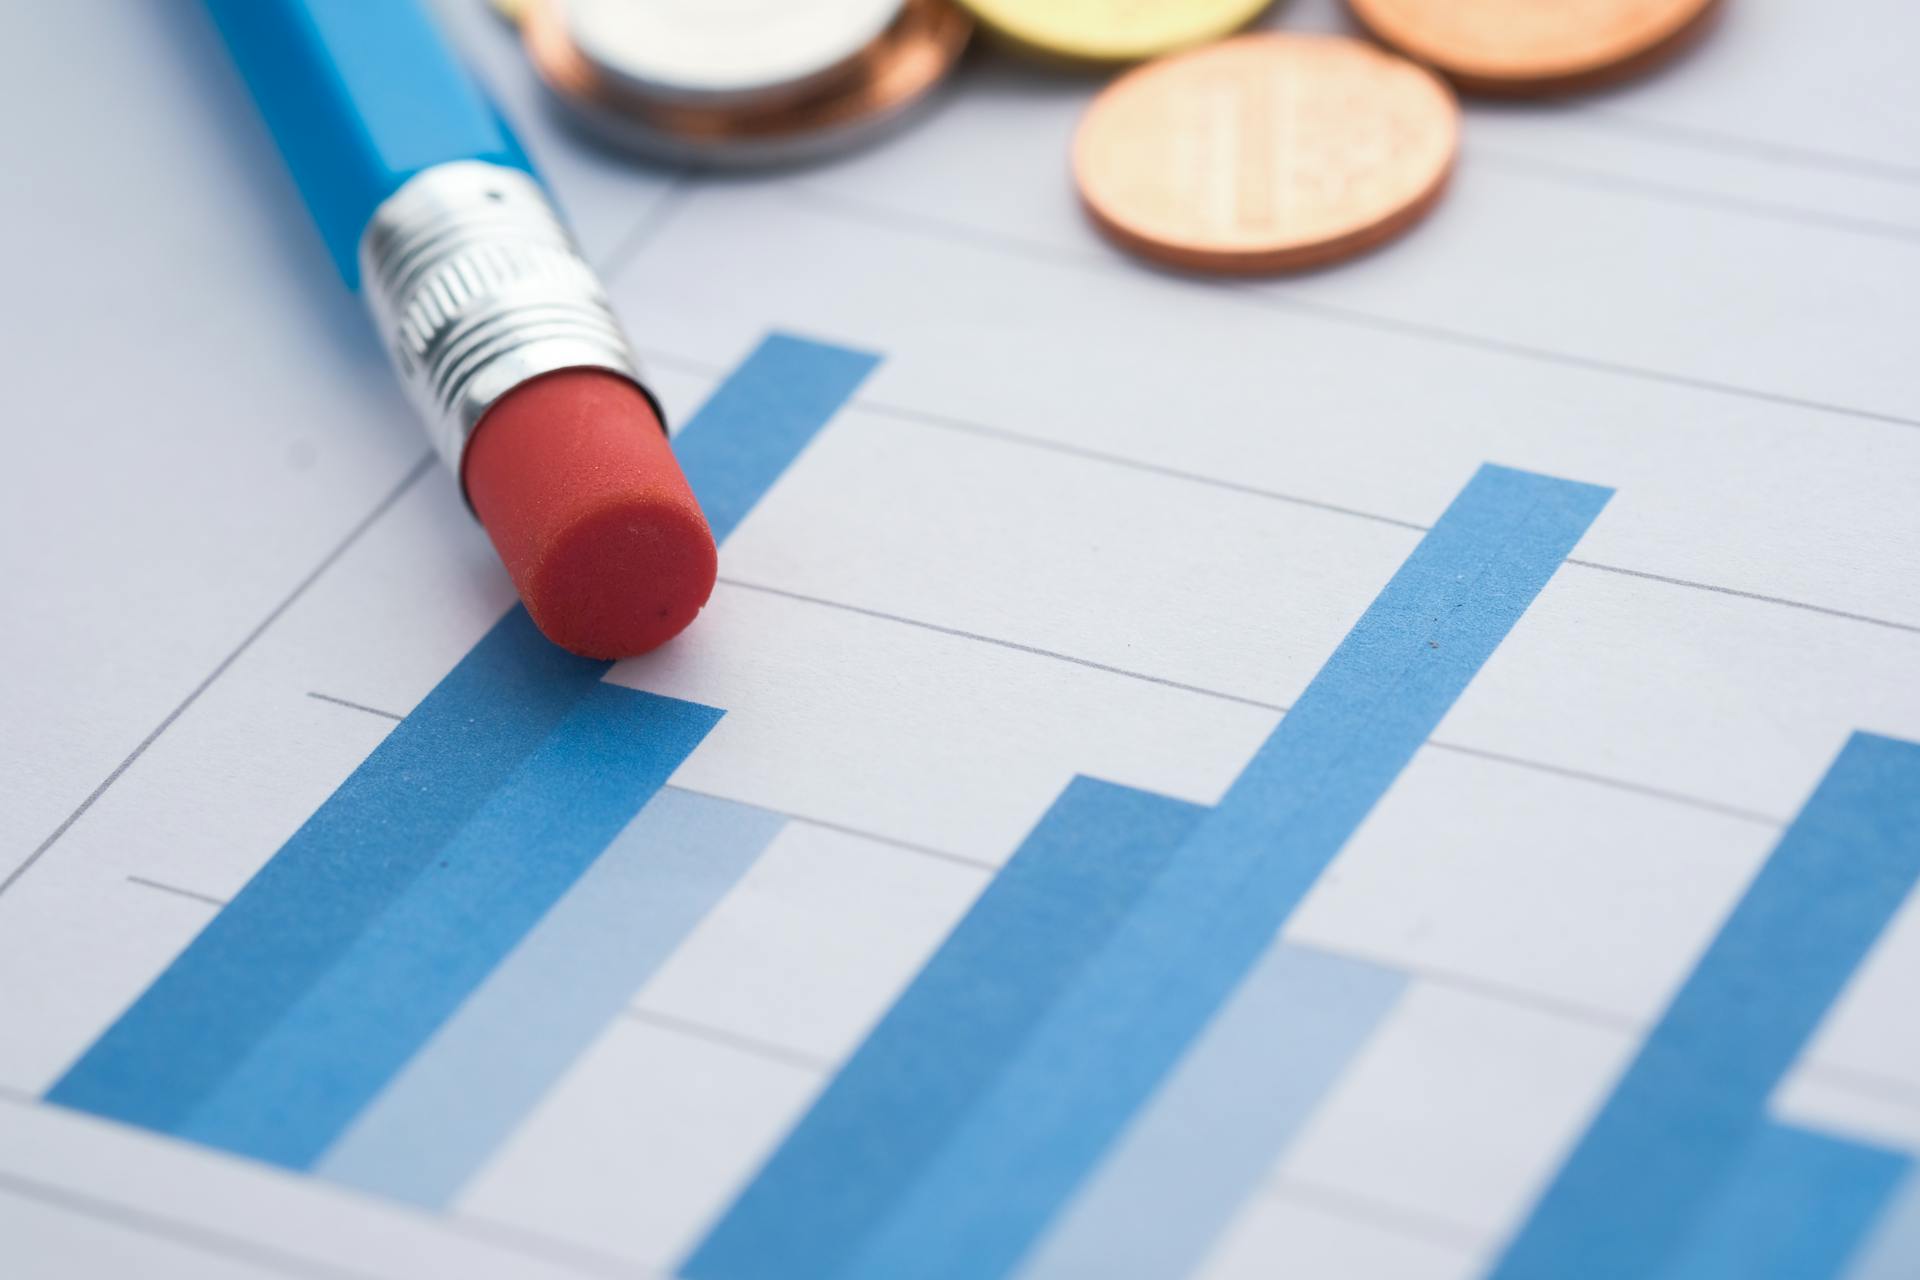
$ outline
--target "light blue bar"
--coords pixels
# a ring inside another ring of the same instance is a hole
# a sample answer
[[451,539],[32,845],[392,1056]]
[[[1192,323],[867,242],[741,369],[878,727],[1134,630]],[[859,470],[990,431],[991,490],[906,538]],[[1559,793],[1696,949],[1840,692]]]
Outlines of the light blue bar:
[[1850,739],[1733,911],[1492,1273],[1499,1280],[1608,1280],[1661,1274],[1731,1177],[1762,1126],[1767,1101],[1920,874],[1920,745],[1857,732]]
[[1911,1170],[1858,1255],[1856,1264],[1847,1273],[1846,1280],[1909,1280],[1920,1275],[1920,1173]]
[[293,1168],[307,1168],[567,890],[715,725],[721,713],[700,705],[597,683],[525,764],[446,846],[425,872],[375,922],[175,1132],[193,1141]]
[[[960,1123],[936,1150],[898,1162],[895,1129],[914,1130],[897,1099],[877,1099],[867,1124],[816,1125],[820,1102],[691,1259],[688,1274],[698,1280],[851,1277],[977,1280],[1005,1275],[1028,1250],[1272,942],[1287,916],[1559,566],[1611,495],[1604,489],[1491,466],[1480,470],[1369,608],[1213,812],[1207,813],[1145,895],[1030,1035],[993,1045],[991,1087],[958,1114]],[[862,1170],[878,1162],[897,1177],[920,1170],[910,1185],[885,1188],[886,1216],[873,1227],[873,1204],[856,1214],[815,1216],[782,1205],[815,1182],[864,1181]],[[860,1111],[857,1103],[837,1080],[827,1093],[835,1110]],[[948,1052],[952,1036],[934,1040],[928,1054]]]
[[879,364],[879,356],[780,333],[768,336],[718,389],[674,439],[674,449],[717,539],[724,541]]
[[1724,1188],[1661,1280],[1826,1280],[1838,1278],[1909,1169],[1912,1162],[1902,1154],[1784,1124],[1766,1123],[1758,1129]]
[[515,950],[365,1111],[315,1167],[320,1177],[433,1209],[444,1207],[746,871],[778,832],[784,819],[763,809],[668,788],[654,798]]
[[1270,949],[1020,1269],[1026,1280],[1087,1277],[1102,1280],[1163,1280],[1191,1273],[1239,1207],[1269,1177],[1275,1162],[1395,1004],[1406,984],[1405,975],[1375,965],[1283,944]]
[[933,957],[724,1217],[679,1271],[690,1280],[750,1277],[801,1280],[838,1274],[848,1251],[872,1230],[938,1150],[1006,1061],[1191,830],[1202,811],[1182,802],[1083,777],[1073,780]]
[[398,896],[600,678],[609,664],[575,657],[546,642],[521,608],[505,616],[388,736],[154,982],[49,1090],[47,1101],[166,1133],[181,1123]]

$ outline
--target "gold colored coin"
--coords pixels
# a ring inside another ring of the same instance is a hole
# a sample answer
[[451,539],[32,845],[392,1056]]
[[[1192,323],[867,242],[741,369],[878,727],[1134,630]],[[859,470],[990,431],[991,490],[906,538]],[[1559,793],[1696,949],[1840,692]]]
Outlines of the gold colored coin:
[[1675,53],[1706,28],[1717,9],[1717,0],[1348,0],[1354,13],[1380,40],[1446,74],[1464,88],[1485,93],[1519,95],[1548,94],[1588,88],[1630,76]]
[[1222,37],[1242,27],[1267,7],[1272,0],[961,0],[981,22],[1016,43],[1048,55],[1075,61],[1112,63],[1138,61]]
[[1100,228],[1125,249],[1183,269],[1252,274],[1297,269],[1346,258],[1387,240],[1414,224],[1436,202],[1450,172],[1458,140],[1458,108],[1447,85],[1423,68],[1357,39],[1256,33],[1155,62],[1124,75],[1094,100],[1074,142],[1074,174],[1084,205]]

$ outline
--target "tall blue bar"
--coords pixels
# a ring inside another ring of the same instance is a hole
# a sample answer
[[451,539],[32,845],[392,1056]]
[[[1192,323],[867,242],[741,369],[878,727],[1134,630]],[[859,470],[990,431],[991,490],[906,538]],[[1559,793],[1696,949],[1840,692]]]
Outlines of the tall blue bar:
[[[317,1048],[318,1010],[333,1018],[357,1003],[335,972],[373,938],[377,926],[536,756],[566,760],[572,733],[591,734],[598,714],[613,714],[603,700],[569,723],[588,698],[618,701],[627,691],[600,686],[609,664],[575,657],[546,642],[519,608],[513,609],[393,731],[120,1018],[48,1089],[47,1101],[159,1131],[180,1134],[301,1167],[338,1134],[379,1081],[361,1073],[331,1092],[332,1065],[286,1056],[297,1040]],[[874,355],[775,333],[758,346],[675,438],[690,483],[715,518],[716,537],[730,533],[876,366]],[[604,776],[607,795],[623,794],[631,807],[609,831],[604,810],[585,846],[595,855],[644,798],[627,777]],[[271,1097],[316,1100],[315,1119],[251,1112]],[[388,1078],[404,1063],[397,1037],[382,1052]],[[349,967],[371,984],[364,998],[377,1004],[382,975]],[[506,848],[528,835],[496,824],[490,828]],[[462,971],[471,985],[485,976],[468,956]],[[495,937],[495,963],[513,943],[505,933]],[[529,821],[546,810],[530,802],[516,812]],[[267,1084],[279,1072],[297,1080]]]
[[[1750,1169],[1784,1140],[1764,1141],[1768,1100],[1920,874],[1920,745],[1862,733],[1851,737],[1742,898],[1492,1272],[1496,1280],[1608,1280],[1628,1276],[1660,1276],[1680,1263],[1692,1234],[1704,1230],[1728,1184],[1745,1177],[1762,1189],[1776,1182],[1777,1163]],[[1848,1185],[1869,1189],[1875,1177],[1852,1177]],[[1754,1197],[1753,1214],[1766,1213],[1766,1196]],[[1750,1228],[1778,1227],[1755,1219]]]
[[1841,1276],[1913,1163],[1905,1154],[1781,1123],[1764,1123],[1753,1136],[1732,1175],[1661,1280],[1816,1280]]
[[[1268,948],[1288,915],[1554,573],[1611,495],[1603,489],[1488,465],[1475,476],[1365,613],[1216,808],[1204,815],[1136,904],[1030,1031],[994,1042],[990,1077],[952,1114],[942,1143],[901,1160],[903,1141],[881,1126],[830,1130],[808,1117],[684,1265],[692,1280],[840,1277],[998,1278],[1021,1259]],[[856,1213],[803,1219],[787,1206],[809,1186],[832,1183],[874,1160],[911,1177]],[[862,1076],[844,1076],[827,1093],[835,1110],[864,1110]],[[957,1007],[969,988],[945,977],[941,1006]],[[877,1095],[871,1104],[879,1115],[895,1115],[899,1104]],[[927,999],[924,974],[901,1003]]]

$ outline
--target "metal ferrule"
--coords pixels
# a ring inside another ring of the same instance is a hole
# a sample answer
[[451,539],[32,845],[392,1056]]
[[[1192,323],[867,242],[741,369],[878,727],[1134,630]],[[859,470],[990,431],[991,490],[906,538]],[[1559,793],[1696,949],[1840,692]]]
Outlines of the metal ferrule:
[[414,176],[378,207],[362,236],[359,253],[363,293],[403,384],[421,412],[436,449],[459,476],[466,443],[488,409],[514,388],[539,375],[582,366],[607,370],[640,384],[635,360],[602,286],[566,231],[542,188],[524,172],[483,162],[461,161],[435,166]]

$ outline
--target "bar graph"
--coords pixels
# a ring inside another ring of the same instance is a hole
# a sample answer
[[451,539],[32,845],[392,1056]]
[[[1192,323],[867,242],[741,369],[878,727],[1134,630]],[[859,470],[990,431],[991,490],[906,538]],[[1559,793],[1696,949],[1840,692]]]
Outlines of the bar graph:
[[1672,1002],[1495,1269],[1494,1280],[1534,1277],[1824,1277],[1839,1274],[1910,1169],[1910,1156],[1785,1125],[1767,1117],[1767,1101],[1920,875],[1920,745],[1858,732],[1849,740]]
[[[1424,534],[1212,806],[1082,774],[1070,780],[873,1022],[693,1236],[672,1271],[686,1280],[890,1280],[895,1277],[1145,1280],[1193,1274],[1362,1054],[1403,1007],[1415,974],[1286,938],[1299,907],[1539,598],[1609,501],[1609,488],[1485,464]],[[554,650],[517,608],[500,620],[45,1094],[48,1101],[433,1211],[450,1211],[604,1032],[754,873],[789,821],[785,814],[670,783],[725,717],[753,714],[609,684],[608,667]],[[1643,1276],[1682,1280],[1890,1280],[1920,1240],[1920,1184],[1910,1155],[1770,1115],[1769,1100],[1920,875],[1920,746],[1856,733],[1754,879],[1489,1273],[1492,1280]],[[730,536],[874,371],[874,355],[775,334],[723,379],[675,443],[720,539]]]
[[[518,607],[505,616],[397,727],[164,972],[46,1093],[49,1102],[428,1204],[450,1196],[700,913],[773,835],[769,814],[660,791],[721,716],[720,710],[603,683],[610,664],[573,657],[545,641]],[[761,343],[680,433],[676,448],[722,539],[732,531],[878,363],[872,355],[778,334]],[[498,1019],[539,1011],[547,1035],[498,1037]],[[637,917],[658,927],[637,938],[628,931]]]
[[[1067,790],[1005,873],[1028,894],[989,892],[680,1270],[691,1279],[1009,1275],[1089,1177],[1269,950],[1285,919],[1550,578],[1610,497],[1605,489],[1488,465],[1475,476],[1343,641],[1216,807],[1205,811],[1080,780]],[[1077,873],[1092,846],[1126,869],[1124,915],[1109,931],[1084,936],[1085,955],[1061,946],[1052,921],[1079,914]],[[1050,959],[1022,975],[1020,1015],[967,978],[987,951],[998,965],[1018,965],[1045,948]],[[1290,1126],[1285,1106],[1268,1127],[1276,1143]],[[1297,1082],[1324,1081],[1330,1073],[1300,1066]],[[1031,896],[1052,893],[1052,909],[1035,909]]]

